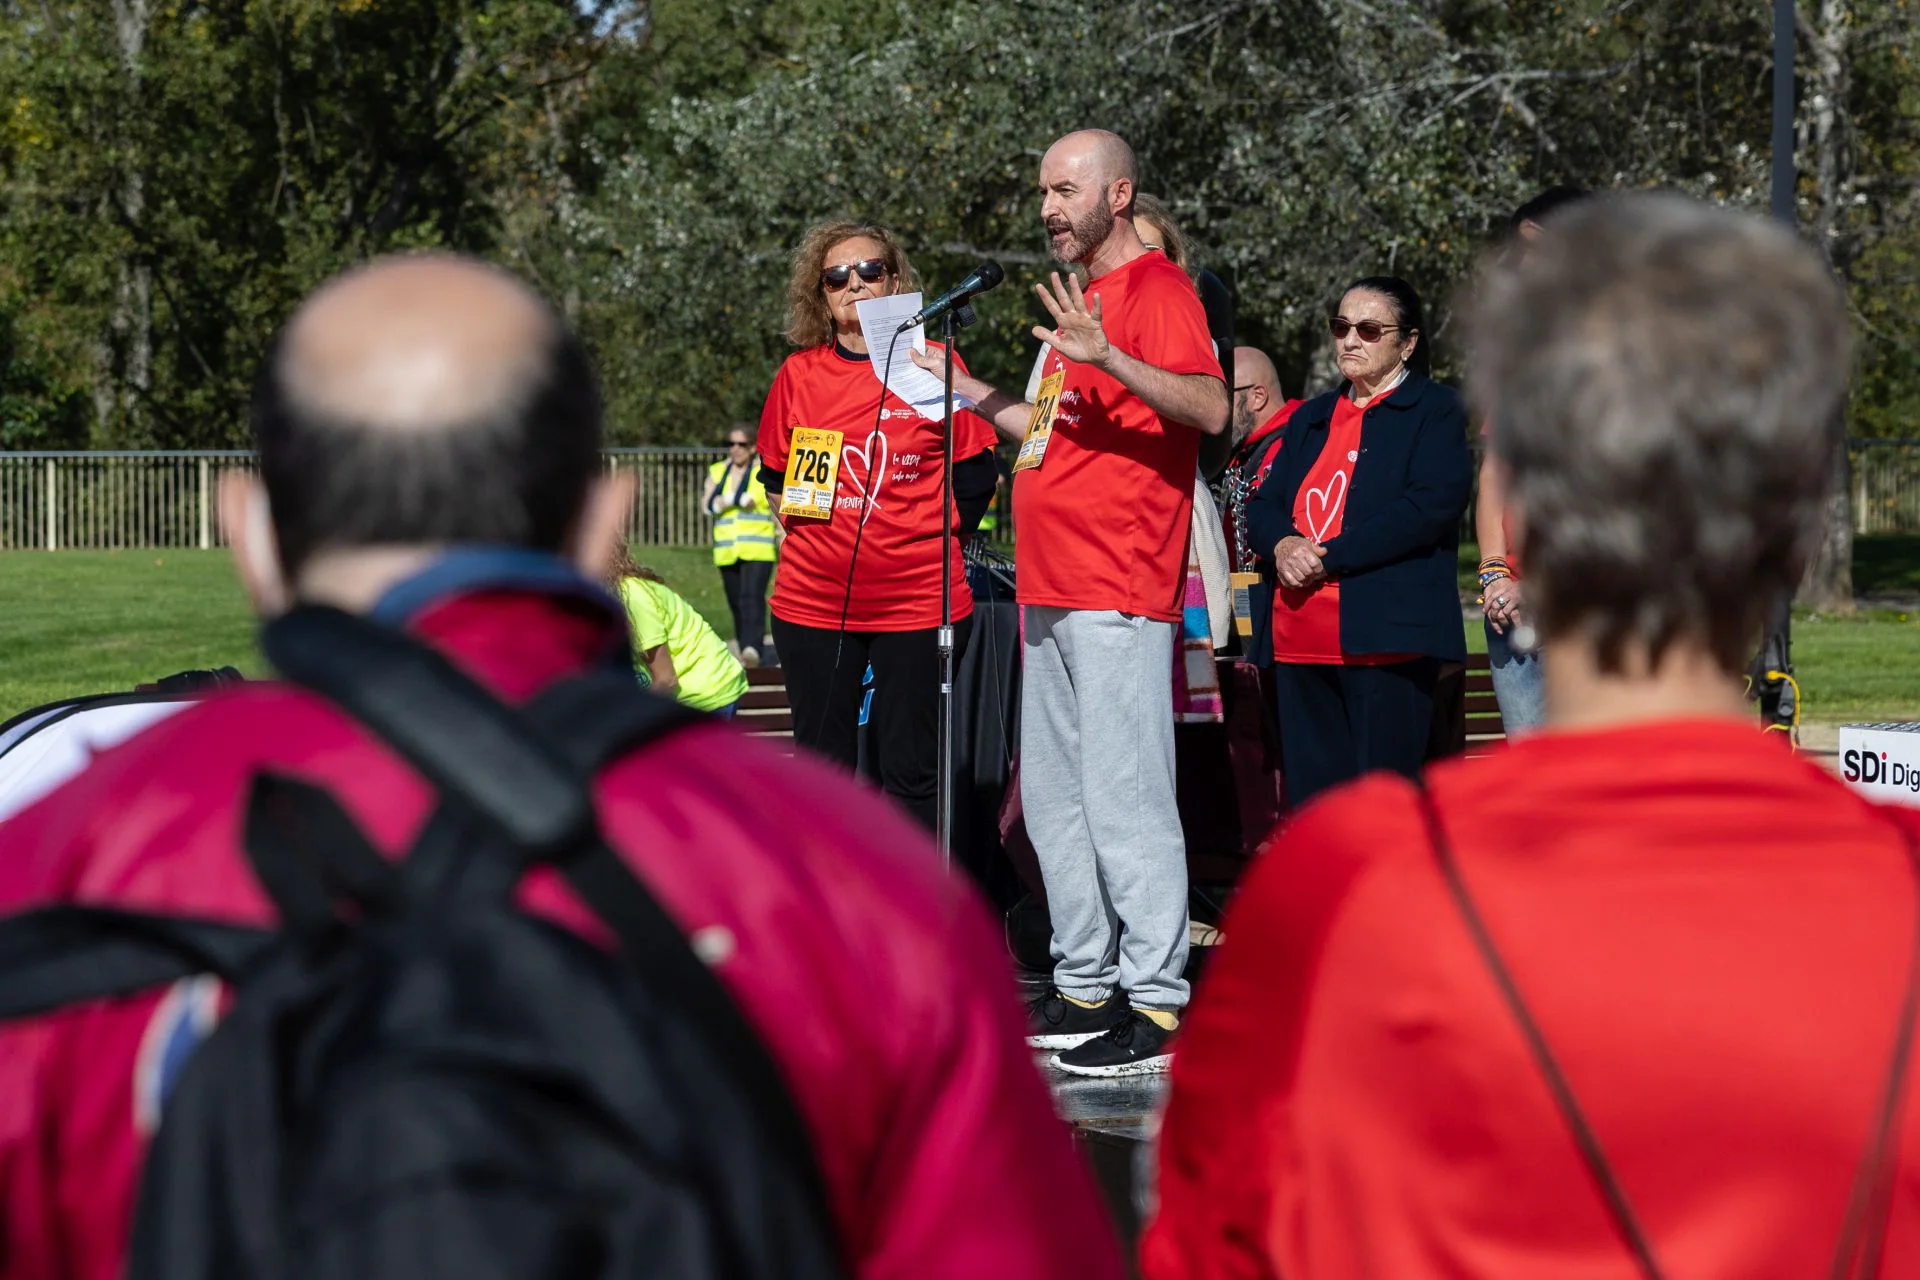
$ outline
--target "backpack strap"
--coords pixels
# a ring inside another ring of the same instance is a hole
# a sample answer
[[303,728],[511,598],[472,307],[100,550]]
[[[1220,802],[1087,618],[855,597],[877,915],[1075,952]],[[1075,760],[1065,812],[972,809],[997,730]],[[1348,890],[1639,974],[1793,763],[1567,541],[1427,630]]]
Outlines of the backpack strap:
[[[520,714],[426,646],[401,633],[337,610],[305,606],[270,622],[261,639],[266,654],[287,678],[328,698],[373,730],[440,789],[446,801],[424,830],[414,858],[490,863],[461,874],[508,875],[508,886],[532,863],[552,863],[583,903],[613,931],[624,959],[649,976],[651,989],[674,1003],[737,1074],[763,1133],[782,1159],[795,1193],[811,1204],[820,1222],[832,1222],[828,1198],[808,1131],[778,1065],[716,973],[694,953],[684,931],[600,834],[589,784],[592,773],[608,760],[703,716],[643,691],[629,673],[595,671],[558,683]],[[485,858],[489,835],[519,857]],[[479,845],[461,839],[463,826],[480,830]]]
[[[1609,1210],[1641,1273],[1650,1280],[1664,1277],[1649,1241],[1543,1033],[1523,997],[1465,883],[1443,822],[1424,780],[1415,780],[1416,796],[1440,871],[1476,948],[1499,989]],[[1913,878],[1916,901],[1916,929],[1885,1082],[1880,1093],[1874,1128],[1860,1156],[1829,1275],[1830,1280],[1877,1276],[1886,1230],[1885,1215],[1899,1153],[1892,1135],[1907,1089],[1916,1019],[1920,1011],[1920,844],[1902,827],[1900,833]]]
[[1415,790],[1433,849],[1450,894],[1482,960],[1490,972],[1540,1071],[1620,1234],[1634,1256],[1639,1271],[1650,1280],[1662,1280],[1664,1274],[1656,1260],[1650,1244],[1565,1075],[1502,958],[1460,874],[1454,852],[1437,809],[1423,781],[1417,781]]
[[552,744],[574,768],[587,775],[595,774],[609,763],[678,728],[710,719],[679,702],[646,692],[630,671],[609,669],[591,671],[553,684],[530,702],[522,712],[529,724]]
[[266,657],[288,680],[327,697],[393,747],[445,795],[454,796],[528,853],[550,857],[590,841],[595,827],[591,798],[574,771],[549,743],[532,737],[493,694],[463,673],[438,652],[399,631],[335,608],[305,605],[281,615],[263,628],[261,640]]
[[64,905],[41,908],[0,920],[0,1020],[22,1018],[89,1001],[131,994],[209,972],[233,982],[276,935],[262,929],[107,908]]
[[353,819],[327,790],[294,778],[263,771],[254,777],[247,797],[242,840],[258,881],[275,905],[285,931],[311,944],[333,936],[342,923],[337,904],[350,900],[362,913],[383,914],[403,904],[407,878],[380,854]]

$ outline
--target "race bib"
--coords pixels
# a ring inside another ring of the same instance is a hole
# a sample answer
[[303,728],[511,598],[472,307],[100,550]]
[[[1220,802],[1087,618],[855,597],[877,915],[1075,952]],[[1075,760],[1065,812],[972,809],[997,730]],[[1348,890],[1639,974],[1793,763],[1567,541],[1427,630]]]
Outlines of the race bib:
[[782,494],[780,511],[783,516],[822,519],[831,519],[841,457],[843,432],[801,427],[794,430]]
[[1257,572],[1237,572],[1230,573],[1233,613],[1236,633],[1242,637],[1250,637],[1252,633],[1252,618],[1251,595],[1252,588],[1261,580]]
[[1015,472],[1036,468],[1042,464],[1051,438],[1053,423],[1064,386],[1065,370],[1061,368],[1046,376],[1039,385],[1032,413],[1013,468]]

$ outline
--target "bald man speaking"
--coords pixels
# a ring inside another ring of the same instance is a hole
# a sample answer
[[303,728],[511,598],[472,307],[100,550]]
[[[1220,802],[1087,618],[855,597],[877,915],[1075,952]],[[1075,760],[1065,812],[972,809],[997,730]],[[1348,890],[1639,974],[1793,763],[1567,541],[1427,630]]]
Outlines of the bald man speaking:
[[1054,983],[1031,1007],[1030,1041],[1060,1050],[1053,1064],[1078,1075],[1119,1075],[1161,1071],[1189,989],[1183,977],[1188,941],[1185,848],[1175,797],[1171,676],[1177,620],[1181,614],[1199,437],[1226,429],[1230,402],[1199,299],[1185,271],[1142,242],[1132,223],[1138,167],[1129,145],[1112,133],[1092,129],[1064,136],[1047,151],[1040,166],[1041,216],[1056,260],[1085,266],[1090,284],[1056,274],[1036,291],[1055,323],[1033,332],[1049,348],[1034,402],[1023,402],[956,372],[955,386],[1010,439],[1020,440],[1014,487],[1018,597],[1024,609],[1020,798],[1043,874],[1053,926]]
[[[1098,1197],[1026,1051],[996,928],[907,817],[825,766],[782,756],[714,721],[619,757],[594,780],[601,833],[707,958],[778,1069],[809,1137],[849,1280],[1116,1278],[1124,1272]],[[379,261],[325,285],[286,325],[257,381],[253,419],[261,477],[229,476],[221,510],[245,587],[263,616],[302,602],[329,604],[411,633],[515,705],[569,676],[628,660],[625,614],[598,584],[621,532],[631,488],[602,474],[600,401],[581,347],[546,304],[507,272],[464,259],[425,256]],[[328,702],[297,688],[259,682],[198,704],[97,758],[89,770],[0,826],[0,914],[73,900],[266,927],[275,915],[240,846],[246,793],[263,770],[324,786],[389,857],[411,847],[435,798],[426,782]],[[220,1020],[219,985],[193,977],[168,989],[0,1026],[0,1276],[112,1280],[125,1275],[128,1232],[146,1147],[176,1078]],[[519,906],[559,926],[604,934],[601,922],[550,873],[521,884]],[[584,1229],[551,1249],[580,1276],[629,1247]],[[422,1276],[461,1230],[396,1239]],[[399,1192],[370,1167],[358,1194],[388,1210]]]

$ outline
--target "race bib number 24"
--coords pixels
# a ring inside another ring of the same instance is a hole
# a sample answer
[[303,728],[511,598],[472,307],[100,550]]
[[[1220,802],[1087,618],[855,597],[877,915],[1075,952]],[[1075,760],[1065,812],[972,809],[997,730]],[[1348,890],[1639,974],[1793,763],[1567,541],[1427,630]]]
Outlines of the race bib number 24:
[[831,519],[842,449],[843,433],[839,431],[800,427],[794,431],[782,495],[780,511],[783,516],[822,519]]
[[1040,467],[1043,461],[1051,438],[1054,419],[1064,387],[1065,369],[1061,368],[1046,376],[1039,385],[1030,419],[1013,468],[1017,472]]

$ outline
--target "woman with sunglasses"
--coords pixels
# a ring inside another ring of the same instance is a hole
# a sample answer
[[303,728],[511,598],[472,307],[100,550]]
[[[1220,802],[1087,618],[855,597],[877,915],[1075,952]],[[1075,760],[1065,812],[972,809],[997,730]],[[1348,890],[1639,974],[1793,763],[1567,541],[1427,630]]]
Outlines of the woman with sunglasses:
[[[931,829],[935,825],[941,562],[951,563],[956,649],[963,649],[973,609],[957,537],[943,539],[944,429],[880,386],[860,326],[857,303],[913,289],[914,276],[901,245],[886,227],[844,220],[813,227],[797,250],[787,291],[787,338],[799,349],[781,365],[762,412],[758,441],[763,477],[787,534],[772,600],[773,632],[785,675],[797,743],[851,768],[856,764],[864,674],[871,666],[870,745],[884,790]],[[961,536],[975,528],[993,494],[995,431],[983,418],[964,410],[955,415],[954,531]],[[820,501],[797,501],[810,490]]]
[[734,630],[733,653],[747,666],[757,666],[762,657],[761,647],[765,641],[766,595],[778,551],[779,527],[771,513],[767,492],[760,479],[752,424],[736,423],[726,433],[724,458],[711,465],[701,501],[703,511],[714,518],[714,561],[720,571]]
[[1429,380],[1421,301],[1412,287],[1397,277],[1367,277],[1351,285],[1329,323],[1343,384],[1295,410],[1270,473],[1247,505],[1249,535],[1275,585],[1270,646],[1287,795],[1293,806],[1332,786],[1376,768],[1416,775],[1426,755],[1439,662],[1465,658],[1463,617],[1456,586],[1457,531],[1471,494],[1472,468],[1461,398],[1454,389]]

